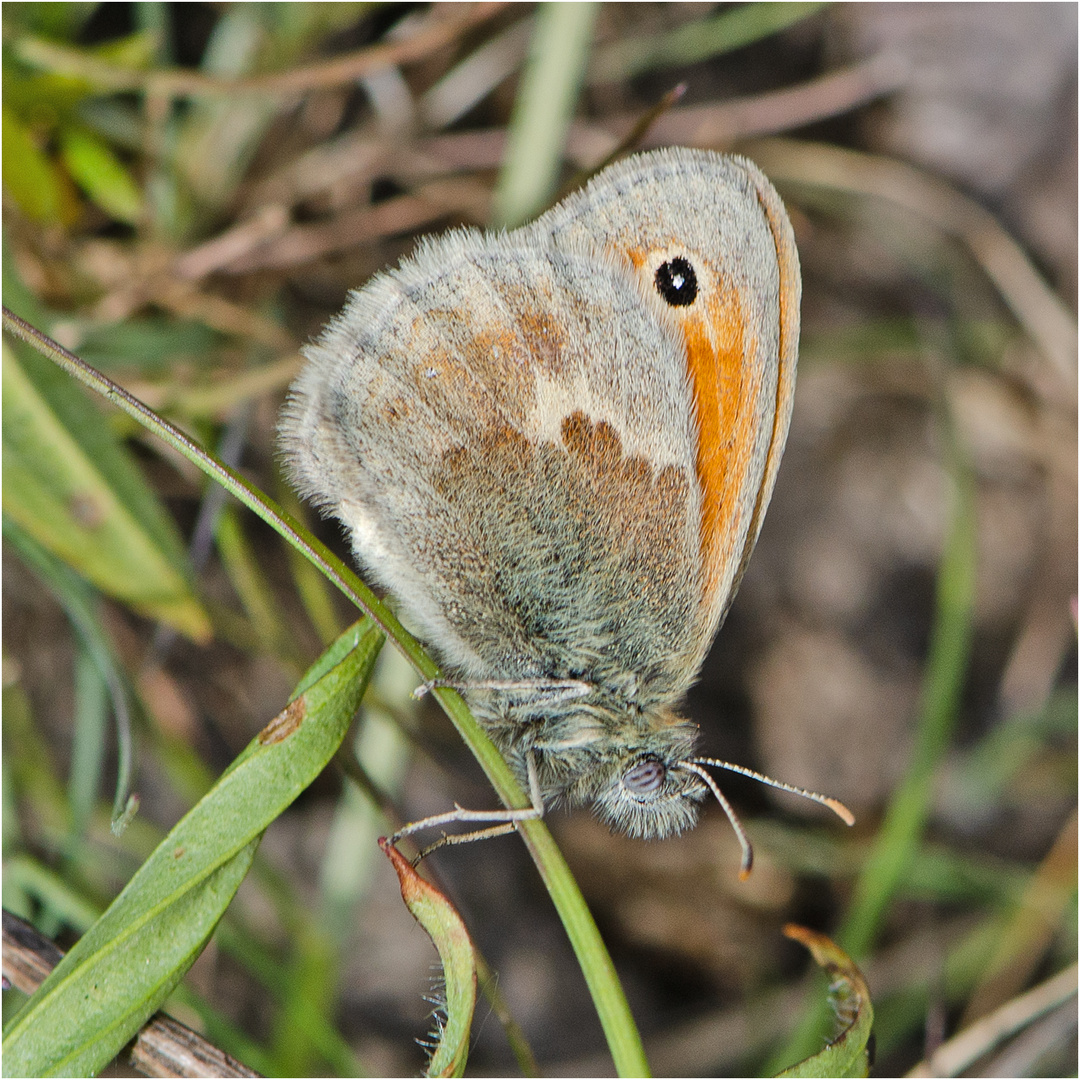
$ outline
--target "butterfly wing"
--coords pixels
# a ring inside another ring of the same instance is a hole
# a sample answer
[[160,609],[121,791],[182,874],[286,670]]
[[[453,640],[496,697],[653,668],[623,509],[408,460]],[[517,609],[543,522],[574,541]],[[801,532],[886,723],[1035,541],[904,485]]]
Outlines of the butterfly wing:
[[291,471],[302,491],[328,508],[348,526],[357,557],[375,579],[393,591],[421,631],[454,670],[468,679],[584,678],[642,703],[671,700],[685,691],[701,652],[691,634],[703,586],[699,566],[701,511],[693,405],[681,337],[627,260],[578,236],[557,244],[521,243],[521,236],[489,237],[465,231],[425,244],[414,258],[360,290],[307,354],[310,364],[297,382],[281,428]]
[[657,293],[660,269],[680,259],[691,267],[696,280],[696,296],[673,296],[666,314],[683,342],[696,419],[696,471],[703,502],[700,548],[704,577],[699,616],[692,630],[704,655],[737,590],[764,518],[790,423],[797,358],[801,285],[798,256],[789,219],[773,186],[750,160],[697,150],[669,149],[627,159],[604,171],[589,185],[548,212],[526,230],[535,243],[576,244],[583,236],[629,258],[645,291]]
[[674,150],[641,155],[614,166],[531,225],[502,237],[463,231],[423,244],[414,258],[360,290],[307,354],[311,362],[295,386],[282,428],[291,468],[300,487],[346,522],[360,563],[391,590],[447,662],[468,679],[588,679],[642,705],[670,702],[688,687],[737,588],[765,514],[788,427],[796,363],[800,281],[791,227],[775,190],[751,163],[702,151]]

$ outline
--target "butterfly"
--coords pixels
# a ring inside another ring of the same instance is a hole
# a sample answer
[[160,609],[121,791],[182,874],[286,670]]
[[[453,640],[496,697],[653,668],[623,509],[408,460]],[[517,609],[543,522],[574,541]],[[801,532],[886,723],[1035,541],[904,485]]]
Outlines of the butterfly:
[[370,577],[391,591],[449,674],[440,684],[457,686],[534,800],[530,811],[452,812],[417,823],[397,835],[455,820],[495,822],[496,833],[554,803],[589,804],[609,826],[635,837],[661,838],[690,828],[710,791],[722,804],[743,843],[743,872],[749,871],[751,849],[732,809],[708,769],[730,768],[827,805],[851,823],[843,804],[697,753],[698,729],[677,713],[742,580],[768,505],[789,426],[797,360],[801,280],[792,227],[777,192],[750,160],[697,150],[670,148],[618,161],[528,226],[505,233],[459,230],[422,242],[414,255],[351,294],[344,309],[311,346],[282,415],[281,436],[290,475],[302,494],[345,523],[356,558]]

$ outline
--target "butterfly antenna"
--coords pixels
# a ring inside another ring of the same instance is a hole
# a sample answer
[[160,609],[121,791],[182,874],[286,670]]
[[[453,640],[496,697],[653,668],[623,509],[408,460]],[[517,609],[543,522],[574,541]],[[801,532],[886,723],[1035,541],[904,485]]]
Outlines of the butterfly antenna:
[[[843,803],[836,799],[779,781],[753,770],[733,763],[711,758],[698,757],[679,764],[685,769],[693,765],[708,766],[725,769],[754,779],[770,787],[804,797],[829,808],[849,826],[855,825],[855,817]],[[692,770],[701,775],[706,775],[698,770]]]
[[753,861],[753,850],[744,828],[733,808],[712,777],[706,772],[701,763],[709,763],[709,759],[694,759],[680,762],[678,768],[694,773],[702,779],[714,795],[726,814],[740,844],[742,855],[739,872],[739,880],[746,880],[751,872]]

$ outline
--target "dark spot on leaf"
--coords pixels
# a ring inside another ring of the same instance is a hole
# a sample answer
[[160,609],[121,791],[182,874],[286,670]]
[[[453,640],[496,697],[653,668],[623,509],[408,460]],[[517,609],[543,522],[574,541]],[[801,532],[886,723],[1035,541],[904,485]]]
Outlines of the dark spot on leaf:
[[280,742],[289,737],[301,724],[305,715],[305,707],[303,698],[298,698],[292,702],[267,725],[260,733],[258,738],[261,745],[268,745]]

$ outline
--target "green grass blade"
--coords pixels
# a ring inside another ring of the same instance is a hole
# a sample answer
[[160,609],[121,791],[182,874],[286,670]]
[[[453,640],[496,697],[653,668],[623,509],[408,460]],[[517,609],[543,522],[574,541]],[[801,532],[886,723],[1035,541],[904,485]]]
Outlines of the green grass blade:
[[[101,625],[98,609],[98,598],[92,587],[68,566],[46,550],[9,518],[5,512],[2,525],[3,538],[40,577],[61,604],[81,641],[83,648],[94,663],[109,693],[115,718],[117,745],[117,764],[113,815],[114,827],[118,826],[128,804],[133,766],[133,752],[131,727],[130,688],[114,653],[112,642]],[[73,777],[76,772],[73,762]]]
[[178,541],[162,547],[159,528],[147,528],[141,499],[134,507],[126,495],[141,482],[132,472],[123,488],[118,488],[106,472],[126,451],[116,442],[95,436],[88,445],[76,433],[91,427],[104,428],[100,415],[83,399],[81,416],[74,424],[55,410],[15,352],[5,346],[3,356],[3,504],[5,512],[36,540],[104,591],[147,615],[166,622],[199,641],[210,637],[209,623],[185,576]]
[[837,937],[855,958],[866,955],[880,927],[887,906],[915,858],[930,811],[934,779],[952,732],[968,662],[972,635],[976,561],[976,525],[973,477],[964,466],[954,468],[955,500],[952,523],[938,577],[935,619],[923,687],[914,755],[903,782],[894,795],[869,860],[857,883],[853,904]]
[[622,1077],[645,1077],[651,1075],[641,1040],[613,964],[579,888],[551,834],[542,821],[519,822],[519,829],[559,913],[593,999],[618,1075]]
[[[974,477],[953,441],[946,421],[946,435],[950,440],[951,473],[954,487],[952,518],[938,575],[934,621],[922,689],[915,745],[906,774],[893,796],[870,855],[859,876],[852,904],[836,938],[856,961],[868,953],[889,907],[915,862],[930,811],[934,780],[953,730],[971,646],[976,566],[976,530]],[[810,1054],[825,1023],[824,1008],[812,1011],[776,1060],[787,1061]]]
[[[342,593],[371,617],[410,662],[424,682],[439,678],[441,671],[383,603],[342,562],[304,528],[234,470],[227,467],[129,393],[5,308],[3,313],[5,330],[30,344],[72,376],[87,385],[165,441],[252,510],[315,565]],[[566,930],[590,990],[619,1076],[647,1076],[649,1072],[641,1040],[609,955],[581,892],[543,821],[522,822],[521,834],[540,872]],[[526,808],[531,804],[495,745],[473,717],[459,692],[441,687],[433,693],[482,768],[505,807]]]
[[76,702],[68,785],[68,797],[72,812],[72,828],[69,842],[74,845],[81,842],[97,802],[97,794],[103,770],[108,726],[108,687],[95,661],[85,650],[80,648],[75,656],[75,696]]
[[[279,957],[245,931],[226,920],[222,924],[215,939],[223,954],[229,956],[247,970],[268,995],[277,1010],[291,1013],[294,1023],[303,1029],[304,1037],[339,1076],[363,1075],[363,1070],[347,1041],[335,1027],[332,1016],[320,1011],[313,1002],[296,996],[291,967],[283,967]],[[272,1054],[264,1049],[258,1051],[265,1060],[265,1067],[257,1065],[246,1056],[247,1052],[230,1031],[229,1039],[223,1043],[213,1038],[216,1045],[268,1075],[273,1075],[277,1064]],[[200,1012],[209,1023],[214,1011],[206,1008]],[[177,989],[178,994],[185,991],[182,983]],[[256,874],[260,866],[256,860]]]
[[88,129],[81,127],[69,127],[61,132],[61,152],[63,160],[72,176],[93,202],[116,220],[134,225],[142,215],[143,203],[141,192],[127,169],[105,141]]
[[535,32],[511,120],[505,159],[494,194],[493,224],[508,227],[517,226],[544,208],[554,195],[567,132],[580,91],[597,5],[592,3],[543,3],[537,15]]
[[268,654],[277,656],[287,663],[294,661],[295,651],[292,646],[293,641],[263,567],[245,534],[235,505],[225,505],[218,516],[215,532],[216,545],[222,564],[258,638],[262,650]]
[[315,779],[336,751],[352,721],[383,638],[366,620],[347,630],[336,646],[347,654],[300,695],[251,742],[210,791],[172,830],[100,919],[73,948],[11,1022],[3,1040],[4,1075],[42,1076],[91,1074],[107,1064],[167,996],[202,949],[246,873],[264,829]]
[[[201,1032],[209,1042],[249,1068],[264,1076],[273,1076],[272,1061],[260,1043],[245,1033],[240,1026],[227,1019],[220,1010],[212,1005],[183,982],[176,987],[166,1005],[166,1012],[170,1011],[174,1003],[192,1010],[201,1020]],[[357,1071],[348,1075],[364,1075]]]
[[658,37],[623,38],[598,51],[589,73],[591,82],[613,82],[648,71],[695,63],[738,49],[786,28],[820,10],[826,4],[819,2],[757,2],[746,4],[688,23]]
[[58,873],[27,854],[17,854],[4,862],[4,883],[6,888],[9,883],[18,887],[35,900],[37,904],[55,920],[77,931],[85,932],[101,914],[101,908],[96,906],[65,880]]

